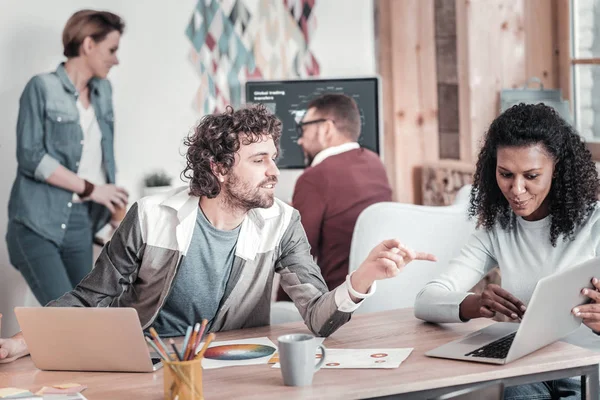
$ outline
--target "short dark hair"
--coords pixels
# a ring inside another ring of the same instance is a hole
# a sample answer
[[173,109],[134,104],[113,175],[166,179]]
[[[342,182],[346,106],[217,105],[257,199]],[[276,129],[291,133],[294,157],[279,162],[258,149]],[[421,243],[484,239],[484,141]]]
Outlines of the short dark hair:
[[107,35],[113,31],[118,31],[121,35],[125,28],[125,24],[121,17],[113,13],[106,11],[99,11],[87,9],[78,11],[71,16],[64,27],[62,36],[63,48],[63,54],[68,58],[79,56],[80,47],[86,37],[91,37],[95,42],[99,42],[105,39]]
[[344,94],[332,93],[326,93],[310,101],[306,109],[313,108],[325,117],[333,120],[338,130],[352,140],[357,141],[360,135],[361,127],[361,122],[360,113],[357,104],[353,98]]
[[556,247],[557,239],[561,234],[564,240],[571,239],[575,229],[580,225],[595,208],[600,185],[596,168],[590,153],[582,139],[570,124],[565,121],[554,109],[541,103],[534,105],[521,103],[508,109],[493,121],[484,139],[483,147],[479,153],[471,196],[469,214],[478,218],[478,224],[490,230],[498,221],[503,229],[513,229],[515,222],[515,217],[496,180],[497,150],[501,147],[521,147],[541,144],[547,153],[556,163],[550,191],[548,195],[550,212],[552,216],[549,239],[552,245]]
[[190,194],[194,196],[212,198],[217,197],[221,190],[221,184],[213,172],[211,163],[216,165],[223,174],[228,174],[235,162],[235,153],[239,151],[241,144],[247,145],[262,140],[264,136],[270,136],[273,140],[278,152],[282,126],[281,121],[261,104],[247,106],[236,111],[229,105],[222,114],[208,115],[202,118],[193,131],[183,142],[188,148],[186,156],[186,167],[182,173],[184,177],[190,180]]

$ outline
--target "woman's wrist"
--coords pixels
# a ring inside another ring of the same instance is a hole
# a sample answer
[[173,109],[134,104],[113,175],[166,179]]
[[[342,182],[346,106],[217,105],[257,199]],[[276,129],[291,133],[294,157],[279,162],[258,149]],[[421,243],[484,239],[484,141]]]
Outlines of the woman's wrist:
[[94,189],[94,185],[88,181],[84,179],[83,180],[84,184],[84,188],[82,192],[78,193],[78,196],[82,199],[89,197],[92,193]]
[[479,311],[480,306],[479,298],[477,298],[481,295],[473,294],[468,294],[459,305],[459,318],[464,322],[474,318],[478,318],[480,316]]

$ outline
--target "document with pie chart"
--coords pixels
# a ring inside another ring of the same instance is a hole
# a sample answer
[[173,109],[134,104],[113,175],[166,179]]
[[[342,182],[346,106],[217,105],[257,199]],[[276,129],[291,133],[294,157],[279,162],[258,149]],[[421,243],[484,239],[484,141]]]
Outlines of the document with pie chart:
[[[367,349],[334,349],[326,348],[326,358],[322,368],[327,369],[389,369],[398,368],[405,359],[409,356],[413,349],[409,348]],[[280,368],[280,363],[275,363],[272,368]],[[316,359],[322,358],[320,352],[316,354]]]

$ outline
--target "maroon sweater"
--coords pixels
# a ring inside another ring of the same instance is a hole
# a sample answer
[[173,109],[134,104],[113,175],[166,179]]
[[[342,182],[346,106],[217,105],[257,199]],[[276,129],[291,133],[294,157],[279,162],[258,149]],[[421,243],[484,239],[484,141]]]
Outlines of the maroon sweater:
[[[300,213],[301,221],[311,246],[311,253],[316,259],[330,291],[343,283],[348,272],[350,247],[356,221],[360,213],[371,204],[392,200],[392,193],[383,164],[377,154],[369,150],[361,148],[330,156],[315,166],[307,168],[299,178],[295,186],[292,204]],[[289,297],[280,287],[277,300],[290,301]]]

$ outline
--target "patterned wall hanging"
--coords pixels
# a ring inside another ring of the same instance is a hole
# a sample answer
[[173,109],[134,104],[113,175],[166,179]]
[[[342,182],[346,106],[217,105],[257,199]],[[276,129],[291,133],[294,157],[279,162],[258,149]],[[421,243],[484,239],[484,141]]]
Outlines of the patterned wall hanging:
[[200,84],[194,100],[194,108],[203,115],[221,111],[230,104],[236,107],[243,103],[242,93],[245,82],[250,79],[289,79],[319,75],[319,64],[309,49],[310,39],[316,27],[316,20],[313,10],[316,0],[258,0],[257,8],[252,14],[244,0],[198,0],[185,33],[192,44],[190,59],[200,78]]

